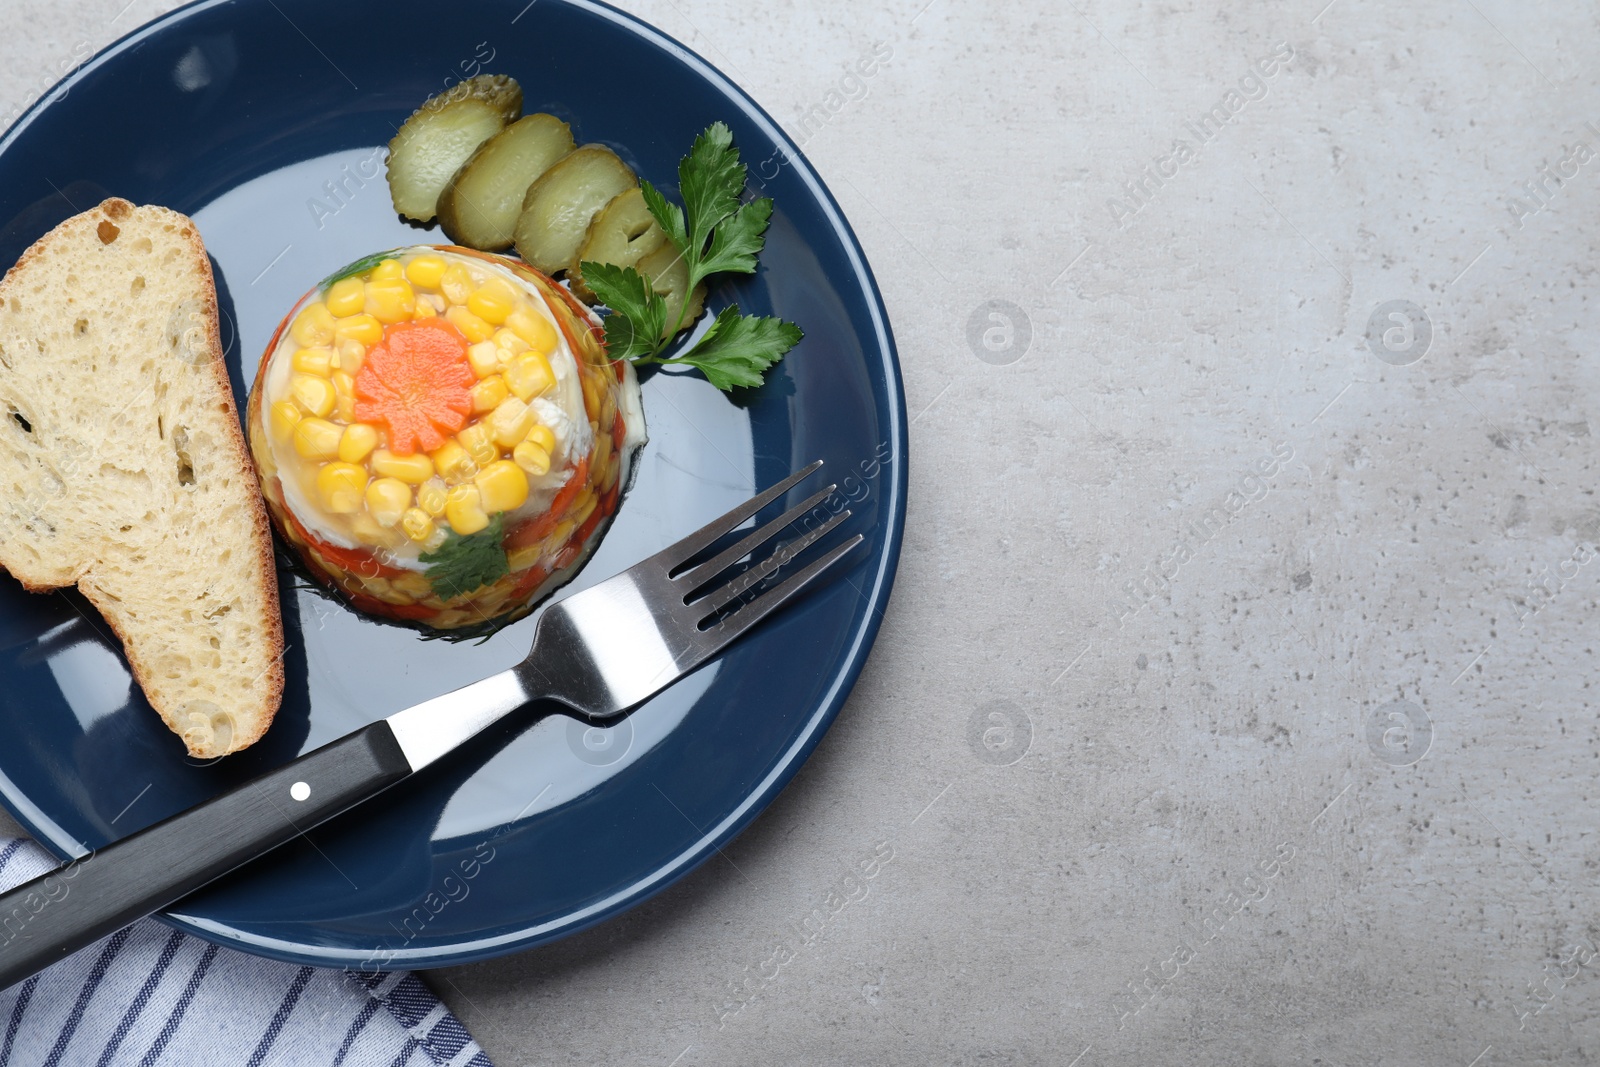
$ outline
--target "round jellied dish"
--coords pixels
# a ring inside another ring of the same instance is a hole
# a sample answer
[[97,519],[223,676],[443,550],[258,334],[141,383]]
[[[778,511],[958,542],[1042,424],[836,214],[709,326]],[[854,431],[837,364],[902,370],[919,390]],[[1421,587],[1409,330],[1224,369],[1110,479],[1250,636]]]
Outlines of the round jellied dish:
[[492,625],[519,617],[581,568],[614,513],[646,430],[632,364],[607,359],[599,321],[563,288],[518,261],[457,247],[415,246],[367,257],[324,281],[287,314],[268,347],[249,398],[248,432],[270,516],[313,574],[366,613],[446,630]]

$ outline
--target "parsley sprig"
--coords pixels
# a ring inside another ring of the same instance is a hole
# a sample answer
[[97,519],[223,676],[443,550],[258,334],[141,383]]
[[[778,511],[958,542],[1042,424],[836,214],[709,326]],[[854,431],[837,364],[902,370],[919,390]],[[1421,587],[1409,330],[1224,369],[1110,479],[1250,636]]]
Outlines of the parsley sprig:
[[776,317],[744,316],[735,304],[720,312],[692,348],[671,357],[663,354],[682,326],[690,295],[705,278],[721,272],[754,274],[773,206],[770,197],[741,202],[747,172],[726,125],[717,121],[696,139],[689,155],[679,163],[679,181],[684,207],[672,203],[647,180],[640,185],[648,209],[682,257],[689,275],[676,319],[668,330],[666,301],[635,268],[590,262],[580,264],[585,282],[612,311],[605,325],[610,356],[641,364],[696,366],[720,390],[761,385],[764,372],[803,338],[800,328]]
[[508,557],[502,544],[504,533],[504,513],[495,516],[487,527],[476,533],[464,536],[448,530],[444,543],[435,551],[421,553],[419,560],[430,565],[425,574],[435,594],[445,600],[474,591],[492,583],[509,573]]

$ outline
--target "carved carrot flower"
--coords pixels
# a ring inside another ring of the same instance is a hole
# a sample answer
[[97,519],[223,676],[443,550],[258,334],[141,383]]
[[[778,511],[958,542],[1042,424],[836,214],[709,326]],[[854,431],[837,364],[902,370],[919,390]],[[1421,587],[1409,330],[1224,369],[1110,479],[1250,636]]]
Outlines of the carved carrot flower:
[[437,450],[450,436],[464,428],[474,408],[470,390],[476,379],[467,358],[467,340],[455,327],[440,318],[395,323],[386,329],[384,338],[366,356],[354,381],[356,419],[386,428],[389,450],[398,456]]

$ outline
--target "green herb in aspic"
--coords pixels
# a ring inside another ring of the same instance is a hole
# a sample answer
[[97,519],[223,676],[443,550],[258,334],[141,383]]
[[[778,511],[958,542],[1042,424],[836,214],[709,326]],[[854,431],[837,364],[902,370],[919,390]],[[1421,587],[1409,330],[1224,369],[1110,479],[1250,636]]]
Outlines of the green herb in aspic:
[[445,600],[469,593],[488,585],[509,573],[508,557],[502,545],[504,534],[504,514],[497,514],[486,528],[470,535],[463,536],[449,530],[443,544],[435,551],[421,553],[420,561],[431,565],[425,574],[436,596]]

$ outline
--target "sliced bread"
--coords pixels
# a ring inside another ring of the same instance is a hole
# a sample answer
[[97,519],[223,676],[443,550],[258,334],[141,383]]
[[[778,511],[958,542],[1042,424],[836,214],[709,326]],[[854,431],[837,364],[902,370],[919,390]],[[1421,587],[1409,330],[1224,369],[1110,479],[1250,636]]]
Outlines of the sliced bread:
[[27,588],[40,592],[75,584],[121,638],[129,664],[153,707],[196,757],[211,758],[243,749],[264,734],[278,708],[283,685],[283,641],[270,532],[224,365],[213,274],[195,223],[177,212],[112,199],[63,223],[30,248],[0,282],[0,564]]

